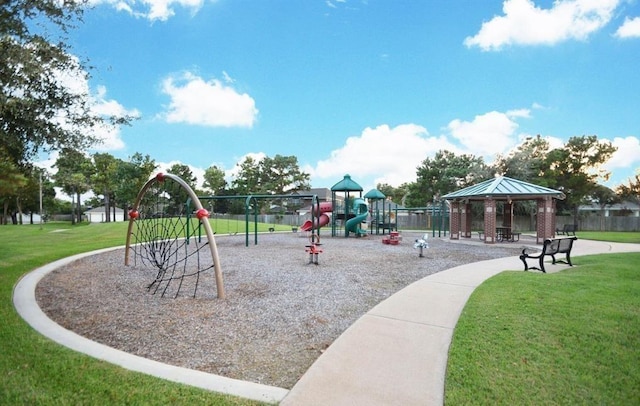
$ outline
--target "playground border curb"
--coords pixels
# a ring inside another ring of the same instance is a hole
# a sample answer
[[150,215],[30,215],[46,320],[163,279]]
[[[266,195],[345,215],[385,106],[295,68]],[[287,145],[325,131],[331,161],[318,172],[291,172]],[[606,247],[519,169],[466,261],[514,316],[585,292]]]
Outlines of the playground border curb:
[[287,389],[234,379],[181,367],[174,366],[131,354],[88,339],[62,327],[49,318],[40,308],[37,302],[35,292],[38,282],[49,273],[61,267],[79,259],[102,253],[125,248],[125,246],[119,246],[75,255],[58,260],[38,268],[22,276],[14,287],[13,292],[13,303],[16,310],[23,320],[41,334],[57,343],[73,350],[116,365],[132,371],[143,373],[174,382],[189,385],[216,392],[269,403],[278,403],[289,393]]

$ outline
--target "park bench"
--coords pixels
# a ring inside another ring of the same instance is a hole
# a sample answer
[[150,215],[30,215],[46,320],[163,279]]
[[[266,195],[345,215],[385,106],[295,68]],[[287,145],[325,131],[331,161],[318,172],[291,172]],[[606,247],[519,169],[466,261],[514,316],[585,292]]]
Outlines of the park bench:
[[577,227],[575,224],[564,224],[562,228],[556,228],[556,234],[559,235],[571,235],[575,236],[576,235]]
[[[519,258],[521,259],[524,264],[524,271],[531,269],[539,270],[545,273],[544,260],[546,256],[550,256],[552,259],[552,264],[560,263],[564,263],[572,266],[571,260],[570,256],[574,241],[578,238],[574,236],[572,237],[550,239],[546,239],[543,244],[542,251],[530,253],[528,248],[523,249],[522,253]],[[534,266],[530,267],[527,262],[528,259],[538,260],[538,266]],[[558,260],[555,256],[559,254],[565,254],[565,260]]]
[[[511,232],[508,239],[506,240],[505,240],[499,235],[496,236],[496,240],[499,242],[505,241],[512,242],[518,242],[520,238],[521,234],[520,232]],[[481,241],[484,241],[485,237],[484,235],[484,231],[478,231],[478,236]]]

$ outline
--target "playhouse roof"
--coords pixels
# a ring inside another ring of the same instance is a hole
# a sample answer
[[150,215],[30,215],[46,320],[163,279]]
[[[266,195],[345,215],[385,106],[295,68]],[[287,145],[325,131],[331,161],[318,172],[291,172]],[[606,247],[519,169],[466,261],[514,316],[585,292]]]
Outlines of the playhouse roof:
[[369,199],[385,199],[386,197],[382,192],[377,189],[373,189],[369,191],[364,195],[364,198]]
[[363,188],[357,183],[351,179],[350,175],[346,174],[342,180],[334,185],[331,189],[333,191],[363,191]]
[[559,191],[507,177],[503,176],[491,179],[445,195],[442,197],[447,200],[469,199],[474,200],[483,200],[489,198],[505,198],[519,200],[535,199],[540,197],[547,196],[559,199],[564,199],[565,195]]

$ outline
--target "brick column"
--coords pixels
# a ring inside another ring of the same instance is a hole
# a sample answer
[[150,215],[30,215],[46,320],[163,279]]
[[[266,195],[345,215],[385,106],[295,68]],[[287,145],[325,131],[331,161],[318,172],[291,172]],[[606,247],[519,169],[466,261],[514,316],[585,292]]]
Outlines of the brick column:
[[536,244],[542,244],[546,238],[553,238],[555,233],[554,223],[555,223],[555,203],[551,197],[545,197],[537,200],[537,223]]
[[490,244],[494,244],[496,236],[496,201],[492,199],[486,199],[484,202],[484,221],[485,243]]
[[458,240],[460,236],[460,207],[459,203],[454,201],[455,202],[451,202],[450,225],[450,239],[454,240]]

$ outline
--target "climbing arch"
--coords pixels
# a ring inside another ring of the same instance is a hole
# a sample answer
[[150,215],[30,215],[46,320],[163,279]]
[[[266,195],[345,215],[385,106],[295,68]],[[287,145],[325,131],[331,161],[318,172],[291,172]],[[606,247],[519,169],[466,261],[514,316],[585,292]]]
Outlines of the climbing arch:
[[125,265],[130,265],[132,255],[135,265],[154,270],[155,276],[147,288],[151,293],[172,294],[177,297],[183,288],[192,289],[195,298],[200,282],[200,278],[205,272],[213,271],[218,298],[224,298],[225,294],[219,258],[213,232],[208,220],[209,214],[189,185],[176,175],[159,173],[144,184],[138,194],[134,205],[129,212],[129,224],[126,238]]

